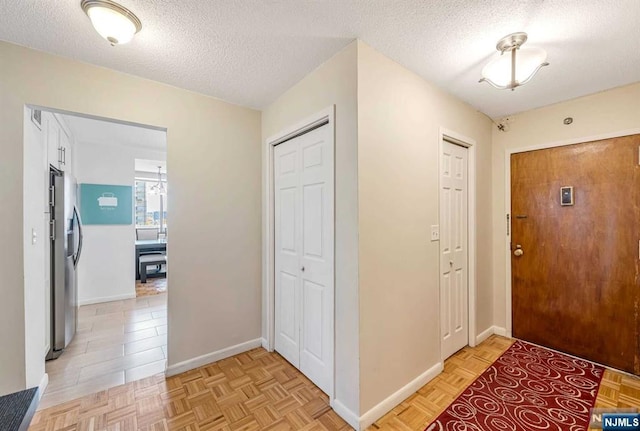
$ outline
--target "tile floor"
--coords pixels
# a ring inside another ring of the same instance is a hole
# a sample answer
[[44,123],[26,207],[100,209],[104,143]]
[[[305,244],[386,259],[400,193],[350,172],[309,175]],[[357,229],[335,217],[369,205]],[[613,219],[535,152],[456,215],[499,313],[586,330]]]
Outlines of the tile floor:
[[109,388],[164,372],[167,354],[166,350],[167,316],[166,293],[138,298],[84,306],[79,308],[78,321],[78,330],[72,342],[58,359],[46,362],[46,371],[49,377],[49,383],[39,406],[42,409]]

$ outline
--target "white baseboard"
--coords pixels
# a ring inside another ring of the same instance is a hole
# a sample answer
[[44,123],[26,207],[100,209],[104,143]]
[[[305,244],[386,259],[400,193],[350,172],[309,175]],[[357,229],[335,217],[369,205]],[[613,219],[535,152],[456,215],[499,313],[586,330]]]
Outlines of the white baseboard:
[[38,401],[41,399],[45,391],[49,381],[49,377],[47,373],[44,373],[43,377],[41,379],[40,383],[38,387],[38,394],[39,398]]
[[269,351],[269,347],[268,342],[266,338],[261,338],[261,345],[265,350]]
[[348,408],[342,403],[338,400],[334,399],[331,406],[336,413],[350,425],[354,429],[358,430],[360,425],[360,420],[359,416]]
[[494,326],[494,332],[496,335],[503,336],[507,337],[507,333],[506,328],[502,327]]
[[505,328],[496,326],[494,325],[495,326],[491,326],[476,336],[476,345],[480,344],[481,343],[492,335],[495,334],[495,335],[506,336],[507,333]]
[[480,344],[488,338],[495,333],[495,326],[491,326],[476,336],[476,345]]
[[360,417],[359,426],[358,430],[364,430],[415,392],[443,371],[443,362],[438,362],[433,366],[403,387],[375,406]]
[[236,355],[261,346],[262,338],[258,338],[232,346],[187,360],[168,366],[165,373],[167,377],[173,376],[223,359]]
[[136,298],[136,294],[134,291],[133,293],[118,295],[106,297],[100,297],[87,299],[79,301],[79,306],[108,302]]

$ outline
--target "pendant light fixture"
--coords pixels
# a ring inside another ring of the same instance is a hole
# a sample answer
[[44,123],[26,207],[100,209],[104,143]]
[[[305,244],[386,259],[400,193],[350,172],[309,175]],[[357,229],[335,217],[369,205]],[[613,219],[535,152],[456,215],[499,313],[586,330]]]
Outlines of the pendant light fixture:
[[486,82],[498,89],[511,89],[512,91],[517,87],[523,85],[532,79],[535,74],[544,66],[550,65],[546,62],[547,54],[542,48],[522,48],[522,46],[527,40],[527,34],[523,32],[517,32],[504,37],[497,42],[496,49],[500,52],[500,56],[489,62],[482,70],[482,77],[478,82]]
[[142,27],[140,20],[130,11],[124,7],[110,0],[82,0],[81,7],[90,19],[92,24],[98,33],[104,38],[111,43],[112,46],[128,43]]
[[162,180],[162,175],[161,171],[162,167],[158,165],[158,182],[155,184],[151,186],[151,189],[155,195],[162,195],[166,193],[166,188],[163,181]]

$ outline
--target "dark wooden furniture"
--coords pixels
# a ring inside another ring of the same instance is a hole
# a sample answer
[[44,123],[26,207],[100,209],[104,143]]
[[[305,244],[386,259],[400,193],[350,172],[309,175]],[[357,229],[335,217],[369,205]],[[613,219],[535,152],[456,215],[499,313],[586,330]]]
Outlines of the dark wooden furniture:
[[141,255],[153,253],[158,254],[159,251],[163,254],[166,254],[166,239],[159,239],[157,240],[139,240],[135,242],[135,262],[136,280],[140,279],[140,264],[139,260]]
[[[141,255],[139,259],[139,265],[140,279],[141,283],[146,283],[148,276],[147,271],[148,267],[153,266],[160,268],[167,263],[167,259],[166,255],[154,254],[148,255]],[[164,272],[157,272],[153,274],[155,276],[166,277],[166,268]]]

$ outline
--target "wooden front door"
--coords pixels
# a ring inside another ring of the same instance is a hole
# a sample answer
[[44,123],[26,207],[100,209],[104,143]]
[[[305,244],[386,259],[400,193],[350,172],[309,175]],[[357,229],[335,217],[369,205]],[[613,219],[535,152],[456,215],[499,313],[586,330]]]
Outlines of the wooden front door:
[[[640,173],[639,158],[640,134],[625,137],[515,154],[511,156],[511,222],[512,308],[512,336],[640,375],[639,351],[640,293],[639,267],[640,239]],[[561,206],[560,188],[566,186],[573,186],[574,205]]]

